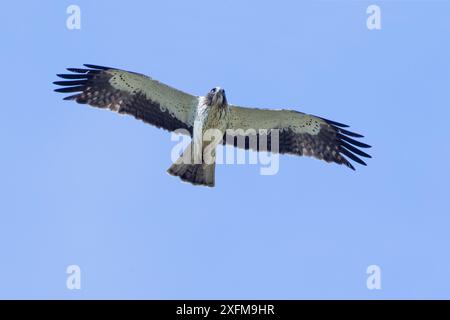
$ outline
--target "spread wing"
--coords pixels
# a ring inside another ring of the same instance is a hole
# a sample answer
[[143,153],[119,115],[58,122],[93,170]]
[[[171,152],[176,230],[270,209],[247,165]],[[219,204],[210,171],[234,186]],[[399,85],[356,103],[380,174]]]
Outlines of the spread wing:
[[64,98],[64,100],[74,100],[79,103],[88,104],[95,107],[104,108],[123,114],[128,114],[145,122],[170,131],[178,129],[185,129],[192,133],[195,109],[199,98],[173,88],[144,75],[112,68],[90,65],[85,65],[85,69],[69,68],[70,74],[57,74],[66,81],[57,81],[53,83],[62,87],[54,91],[62,93],[76,93]]
[[[347,125],[291,110],[274,110],[238,107],[239,106],[230,106],[230,118],[229,127],[233,132],[227,132],[224,138],[224,144],[231,144],[237,147],[259,151],[265,150],[285,154],[291,154],[301,156],[312,156],[318,159],[345,165],[354,170],[353,166],[348,159],[363,165],[367,165],[360,157],[372,157],[358,148],[371,148],[366,144],[352,138],[362,138],[362,135],[344,129]],[[272,150],[272,141],[275,133],[269,130],[277,128],[279,143],[278,150]]]

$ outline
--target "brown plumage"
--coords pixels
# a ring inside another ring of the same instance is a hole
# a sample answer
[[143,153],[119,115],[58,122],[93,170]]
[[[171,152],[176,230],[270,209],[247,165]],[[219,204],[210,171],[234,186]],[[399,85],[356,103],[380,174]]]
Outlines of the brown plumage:
[[[370,146],[357,140],[364,136],[347,130],[348,126],[337,122],[291,110],[273,110],[241,107],[228,104],[224,89],[215,88],[204,96],[194,96],[173,88],[144,75],[112,68],[90,65],[85,65],[86,68],[69,68],[70,74],[57,74],[65,80],[53,82],[61,87],[54,91],[71,94],[63,100],[73,100],[79,103],[107,109],[123,114],[127,114],[152,125],[170,131],[182,129],[196,141],[202,138],[204,131],[196,133],[194,123],[200,121],[207,128],[220,129],[223,133],[223,144],[230,144],[236,147],[258,151],[268,151],[301,156],[311,156],[321,160],[344,165],[354,170],[353,161],[362,165],[367,165],[361,158],[371,158],[368,154],[360,149],[370,148]],[[214,186],[215,180],[215,164],[195,164],[187,165],[174,163],[168,170],[170,174],[178,176],[181,180],[196,184]]]

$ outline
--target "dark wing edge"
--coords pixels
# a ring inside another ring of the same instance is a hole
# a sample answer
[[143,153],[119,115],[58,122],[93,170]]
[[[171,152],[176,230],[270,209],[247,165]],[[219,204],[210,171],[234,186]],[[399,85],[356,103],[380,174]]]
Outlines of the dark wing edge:
[[361,142],[352,138],[364,138],[364,136],[360,134],[344,129],[349,127],[348,125],[326,119],[325,118],[317,117],[326,122],[335,133],[334,143],[337,147],[339,151],[339,157],[332,161],[345,165],[351,169],[355,170],[354,166],[350,162],[347,158],[348,158],[357,163],[364,166],[367,166],[366,162],[359,157],[368,158],[372,158],[372,156],[361,150],[371,148],[371,146],[367,144]]
[[[88,104],[94,107],[109,109],[118,113],[131,115],[137,119],[169,131],[174,131],[178,129],[185,129],[192,135],[193,127],[172,116],[167,109],[163,112],[159,103],[151,100],[144,94],[138,91],[134,91],[130,92],[114,88],[109,82],[110,78],[114,75],[107,71],[119,71],[128,72],[119,69],[89,64],[84,64],[84,68],[67,68],[70,74],[57,74],[57,76],[66,80],[52,82],[57,85],[62,87],[53,91],[60,93],[76,93],[65,97],[62,100],[73,100],[81,104]],[[133,72],[128,73],[138,74]]]
[[[299,134],[290,129],[284,128],[274,128],[279,130],[279,147],[278,152],[281,154],[289,154],[301,156],[312,156],[320,160],[344,165],[353,170],[356,169],[348,159],[365,166],[368,165],[359,157],[368,158],[372,157],[361,149],[371,148],[371,146],[356,140],[352,138],[363,138],[363,135],[346,130],[349,126],[341,123],[317,117],[325,122],[327,125],[322,125],[321,130],[318,135],[312,135],[305,133]],[[263,148],[260,149],[260,134],[256,134],[256,149],[253,147],[255,144],[251,142],[251,136],[229,136],[225,134],[223,140],[224,145],[228,144],[248,150],[258,151],[272,151],[271,133],[269,132],[264,138]]]

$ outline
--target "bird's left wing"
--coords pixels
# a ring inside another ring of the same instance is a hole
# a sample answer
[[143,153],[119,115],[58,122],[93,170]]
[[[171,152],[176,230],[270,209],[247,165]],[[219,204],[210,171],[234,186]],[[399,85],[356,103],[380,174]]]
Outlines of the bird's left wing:
[[76,93],[64,98],[64,100],[74,100],[79,103],[88,104],[95,107],[104,108],[123,114],[128,114],[145,122],[170,131],[178,129],[185,129],[192,133],[194,115],[198,101],[198,97],[180,91],[144,75],[117,69],[92,65],[85,65],[86,68],[69,68],[70,74],[59,74],[58,76],[66,80],[53,82],[61,87],[54,91],[62,93]]
[[[362,138],[362,135],[344,129],[347,125],[291,110],[275,110],[239,107],[230,105],[229,129],[233,132],[227,131],[224,137],[224,144],[232,144],[237,147],[258,151],[265,150],[302,156],[312,156],[319,159],[345,165],[354,170],[353,166],[347,158],[363,165],[367,164],[358,156],[370,158],[368,154],[357,148],[370,148],[370,146],[352,138]],[[278,133],[278,150],[272,149],[273,129]],[[252,135],[257,136],[252,142]],[[259,145],[263,140],[264,146]]]

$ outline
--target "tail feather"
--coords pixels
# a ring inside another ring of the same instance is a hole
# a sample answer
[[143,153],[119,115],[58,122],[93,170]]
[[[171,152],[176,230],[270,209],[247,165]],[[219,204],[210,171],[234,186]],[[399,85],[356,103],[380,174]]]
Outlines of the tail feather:
[[[201,163],[196,162],[195,155],[195,149],[192,141],[191,144],[185,149],[183,153],[178,159],[167,171],[170,175],[177,176],[182,180],[190,183],[196,185],[201,185],[210,187],[214,187],[215,183],[215,158],[213,164]],[[202,160],[200,157],[200,162]]]
[[210,187],[214,187],[215,183],[215,164],[182,164],[175,163],[166,171],[171,175],[180,177],[180,179],[186,182],[196,185],[202,185]]

